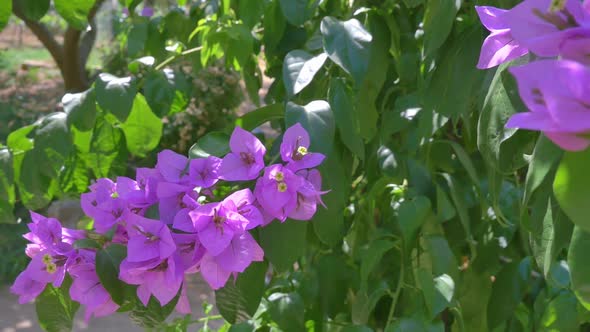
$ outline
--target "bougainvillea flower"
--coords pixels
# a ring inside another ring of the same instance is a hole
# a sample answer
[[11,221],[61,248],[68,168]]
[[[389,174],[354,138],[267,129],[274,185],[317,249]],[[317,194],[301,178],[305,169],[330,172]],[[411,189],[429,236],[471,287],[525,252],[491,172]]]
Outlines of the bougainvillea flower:
[[245,217],[238,213],[237,208],[231,200],[221,202],[205,204],[190,212],[189,214],[193,222],[201,243],[210,254],[215,256],[221,253],[224,249],[228,247],[235,234],[236,236],[244,232],[249,222]]
[[275,164],[266,168],[263,176],[258,179],[256,185],[254,193],[258,202],[268,214],[282,221],[286,220],[289,214],[296,208],[298,191],[303,184],[304,179],[297,175],[287,168],[279,164]]
[[231,151],[222,159],[219,171],[220,179],[231,181],[241,181],[252,180],[258,177],[259,173],[264,167],[264,156],[266,152],[265,146],[252,134],[237,126],[233,132],[230,139],[230,147]]
[[134,213],[137,213],[148,207],[155,202],[149,200],[146,194],[144,189],[140,187],[138,183],[134,180],[126,177],[117,177],[116,185],[118,197],[125,202]]
[[313,168],[321,164],[326,157],[322,154],[308,151],[310,144],[310,137],[306,130],[298,123],[285,130],[287,131],[284,134],[280,149],[282,160],[287,163],[287,167],[294,172],[301,169]]
[[160,173],[165,181],[175,183],[185,183],[189,181],[188,169],[189,163],[188,158],[173,151],[169,150],[164,150],[159,153],[158,152],[156,168]]
[[147,305],[152,294],[160,303],[163,306],[170,302],[178,293],[184,280],[184,276],[183,265],[178,255],[173,255],[163,260],[156,259],[143,262],[131,262],[127,259],[123,260],[120,266],[119,278],[126,283],[138,285],[137,292],[138,297],[143,304]]
[[576,61],[582,63],[586,65],[590,65],[590,29],[585,29],[581,32],[580,29],[573,29],[574,31],[568,32],[559,47],[559,53],[562,58]]
[[583,150],[590,144],[590,140],[586,136],[590,131],[590,69],[579,63],[567,60],[543,60],[533,62],[523,66],[510,68],[510,71],[516,78],[520,95],[530,112],[518,113],[512,116],[506,125],[508,127],[542,131],[558,145],[567,150]]
[[190,315],[192,312],[189,300],[187,294],[187,287],[185,282],[183,282],[183,284],[181,288],[181,292],[176,306],[175,309],[178,313],[186,315]]
[[263,261],[264,253],[262,249],[254,239],[250,233],[245,232],[241,234],[234,236],[229,246],[218,255],[214,257],[215,262],[225,271],[242,273],[253,261]]
[[153,259],[164,259],[171,256],[176,251],[176,247],[170,231],[165,224],[158,220],[154,220],[135,215],[130,215],[128,220],[127,229],[129,237],[127,259],[130,262],[141,262]]
[[226,283],[232,273],[223,269],[218,265],[213,256],[207,253],[204,256],[201,261],[201,265],[200,270],[201,274],[205,280],[213,290],[221,289]]
[[91,317],[100,317],[107,316],[115,312],[119,307],[113,300],[101,283],[96,272],[94,261],[90,261],[74,265],[68,271],[73,280],[69,292],[71,299],[78,302],[85,307],[85,321],[88,322]]
[[180,205],[185,207],[181,208],[176,214],[173,221],[172,227],[175,229],[190,233],[196,232],[193,222],[189,214],[189,212],[195,209],[200,206],[198,202],[193,198],[189,195],[185,195],[182,199],[182,205]]
[[204,188],[208,188],[213,186],[217,182],[219,178],[218,171],[221,163],[221,159],[214,156],[210,156],[206,158],[191,159],[189,167],[189,175],[190,181],[192,185]]
[[147,201],[153,204],[157,202],[157,189],[158,183],[164,180],[161,174],[156,169],[150,168],[138,168],[136,171],[136,182],[140,189],[144,191]]
[[10,289],[11,292],[19,296],[18,301],[19,304],[23,304],[28,303],[32,301],[42,293],[48,283],[46,282],[35,280],[32,276],[28,268],[22,272],[18,275]]
[[328,192],[321,191],[321,176],[318,170],[313,169],[309,171],[303,169],[296,174],[306,179],[298,191],[296,208],[287,216],[290,218],[296,220],[310,220],[316,213],[318,203],[325,206],[320,196]]
[[475,6],[476,10],[482,23],[491,33],[484,41],[482,47],[479,60],[477,66],[480,69],[487,69],[527,54],[528,50],[516,41],[511,34],[511,30],[508,24],[503,18],[508,11],[488,6]]
[[159,201],[159,214],[161,221],[167,224],[172,224],[177,213],[181,210],[187,207],[185,203],[184,198],[187,194],[196,200],[198,194],[191,186],[184,184],[179,184],[168,182],[159,182],[157,190],[157,194]]
[[526,0],[516,6],[507,12],[502,17],[502,21],[507,23],[514,38],[521,45],[539,56],[550,57],[559,55],[560,47],[563,41],[573,29],[586,29],[581,26],[587,25],[590,17],[588,13],[583,10],[580,0],[567,0],[563,9],[558,9],[552,8],[552,0]]
[[230,195],[224,199],[224,202],[231,201],[236,208],[236,212],[238,213],[248,220],[248,223],[245,228],[247,230],[254,228],[264,223],[263,216],[258,207],[254,205],[256,199],[250,189],[244,189],[235,192]]
[[85,237],[85,232],[80,230],[75,230],[62,227],[60,221],[54,218],[47,218],[34,212],[30,211],[32,222],[27,225],[30,231],[22,236],[30,242],[25,251],[28,256],[32,258],[41,251],[47,249],[54,251],[59,247],[63,248],[62,244],[66,244],[71,245],[77,240]]
[[205,249],[200,243],[199,238],[197,234],[185,234],[173,233],[172,236],[174,240],[177,250],[177,252],[183,265],[183,270],[187,273],[192,273],[197,272],[199,263],[201,259],[205,253]]

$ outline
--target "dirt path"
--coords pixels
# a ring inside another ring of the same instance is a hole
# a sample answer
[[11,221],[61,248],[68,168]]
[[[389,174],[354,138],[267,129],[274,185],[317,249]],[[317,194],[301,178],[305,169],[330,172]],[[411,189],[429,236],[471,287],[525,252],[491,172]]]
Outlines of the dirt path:
[[[37,323],[34,303],[23,305],[19,305],[17,301],[17,297],[10,293],[7,286],[0,287],[0,332],[43,332]],[[133,324],[125,314],[118,313],[108,317],[94,318],[87,325],[83,319],[83,311],[79,311],[75,321],[73,331],[88,332],[108,332],[112,331],[123,332],[139,332],[144,330]],[[188,294],[193,312],[193,316],[196,318],[202,317],[202,305],[205,300],[208,303],[214,303],[214,294],[203,280],[199,278],[194,278],[189,281],[189,287]],[[210,327],[217,328],[221,325],[221,322],[217,321],[210,324]],[[197,330],[197,325],[188,329],[192,331]]]

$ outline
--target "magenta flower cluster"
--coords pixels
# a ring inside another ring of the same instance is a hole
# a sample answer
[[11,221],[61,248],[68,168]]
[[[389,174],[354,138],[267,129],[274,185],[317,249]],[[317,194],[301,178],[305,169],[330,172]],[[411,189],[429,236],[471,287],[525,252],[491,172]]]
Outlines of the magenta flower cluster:
[[520,95],[529,111],[512,115],[506,126],[510,128],[518,128],[541,131],[555,143],[564,149],[576,151],[586,149],[590,142],[590,67],[590,0],[576,0],[556,1],[548,0],[526,0],[509,10],[483,6],[476,8],[482,23],[491,33],[484,41],[478,65],[480,69],[490,68],[530,53],[542,59],[520,66],[508,69],[516,78]]
[[[127,246],[127,256],[121,263],[118,278],[129,285],[137,285],[137,297],[146,306],[152,295],[163,306],[180,294],[176,309],[183,313],[190,313],[184,285],[186,275],[200,273],[214,290],[223,287],[231,276],[235,277],[255,261],[263,261],[264,252],[249,231],[257,227],[266,225],[276,219],[283,223],[287,218],[298,220],[309,220],[314,216],[318,204],[322,204],[321,177],[317,167],[324,161],[325,155],[309,151],[310,141],[309,135],[299,123],[286,130],[280,148],[283,163],[266,166],[264,160],[267,148],[252,134],[236,126],[229,143],[230,152],[221,159],[214,156],[191,160],[168,149],[159,153],[156,168],[137,168],[136,178],[119,177],[114,181],[105,178],[97,180],[81,198],[82,209],[93,221],[93,229],[89,231],[73,230],[63,227],[57,219],[43,217],[31,211],[32,222],[29,226],[30,232],[24,236],[32,243],[27,246],[26,253],[33,260],[19,276],[10,290],[19,295],[19,303],[33,301],[49,283],[59,288],[68,273],[72,279],[69,296],[86,307],[85,319],[108,315],[119,309],[99,280],[95,265],[96,249],[74,249],[75,241],[88,238],[103,239],[102,247],[115,243]],[[244,186],[224,197],[219,197],[219,184],[229,180],[234,188]],[[246,186],[255,183],[253,192]]]

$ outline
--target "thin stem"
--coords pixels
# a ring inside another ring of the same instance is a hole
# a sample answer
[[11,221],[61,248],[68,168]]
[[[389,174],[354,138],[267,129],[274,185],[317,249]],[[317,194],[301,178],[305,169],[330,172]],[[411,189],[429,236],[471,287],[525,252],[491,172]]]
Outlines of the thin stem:
[[187,55],[197,52],[201,51],[203,47],[199,46],[191,49],[186,50],[178,54],[176,54],[166,59],[155,67],[155,70],[160,70],[164,68],[167,65],[178,58]]
[[404,278],[404,260],[402,257],[401,264],[399,278],[395,293],[393,294],[392,299],[392,303],[390,309],[386,326],[389,327],[393,322],[394,318],[394,314],[397,302],[398,302],[399,296],[401,292],[402,287]]

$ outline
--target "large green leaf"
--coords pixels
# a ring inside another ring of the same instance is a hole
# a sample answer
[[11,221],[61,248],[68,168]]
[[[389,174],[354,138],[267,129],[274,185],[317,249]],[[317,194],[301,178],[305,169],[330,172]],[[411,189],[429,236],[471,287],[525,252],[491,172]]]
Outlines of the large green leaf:
[[548,331],[576,331],[580,329],[578,321],[577,299],[571,291],[563,291],[549,302],[543,313],[541,320],[541,326]]
[[81,30],[85,29],[88,23],[87,18],[89,12],[94,5],[95,1],[93,0],[54,0],[54,4],[57,11],[70,25],[76,29]]
[[567,152],[565,153],[557,171],[553,185],[554,193],[562,209],[568,216],[576,226],[590,233],[590,204],[588,204],[590,197],[590,174],[587,169],[590,164],[590,149],[582,152]]
[[461,0],[428,0],[426,6],[423,23],[424,27],[424,44],[425,52],[428,56],[438,49],[444,43],[451,31],[457,13],[461,6]]
[[517,262],[510,263],[505,266],[496,277],[496,279],[492,287],[492,291],[487,309],[488,327],[490,331],[499,326],[509,318],[511,317],[521,301],[529,286],[529,281],[532,267],[530,258],[526,258],[519,263]]
[[140,17],[136,16],[132,18],[133,22],[130,30],[127,36],[127,50],[129,58],[133,58],[141,54],[145,46],[148,36],[149,21],[144,17]]
[[6,0],[8,1],[4,1],[0,2],[0,32],[7,25],[11,15],[12,15],[12,1],[10,0]]
[[110,74],[103,73],[99,75],[96,81],[96,97],[99,105],[102,109],[112,113],[122,122],[124,122],[131,111],[137,90],[135,81],[130,77],[119,78]]
[[291,268],[294,262],[305,253],[306,245],[307,222],[288,220],[283,223],[275,221],[259,230],[260,238],[260,244],[264,251],[266,257],[277,271],[285,271]]
[[264,123],[270,121],[279,119],[284,118],[285,114],[285,108],[283,104],[279,103],[274,103],[276,104],[267,105],[257,109],[249,112],[243,115],[236,120],[236,124],[244,129],[249,131],[253,130]]
[[557,164],[563,154],[563,150],[562,150],[545,136],[541,135],[537,141],[527,173],[523,201],[523,205],[526,206],[532,194],[539,188],[551,171]]
[[303,50],[293,50],[286,55],[283,64],[283,81],[289,97],[296,95],[308,85],[310,84],[316,74],[322,67],[327,57],[326,52],[315,56]]
[[572,288],[581,304],[588,310],[590,310],[590,266],[588,263],[588,254],[590,251],[590,233],[579,227],[575,226],[568,252],[568,264],[570,269]]
[[13,159],[12,154],[9,149],[2,147],[0,150],[0,223],[12,223],[16,221],[13,215],[13,211],[15,200],[15,187],[14,182]]
[[[461,115],[473,111],[477,103],[481,83],[486,73],[476,68],[482,39],[481,28],[476,27],[466,31],[459,36],[447,47],[443,53],[428,87],[425,91],[424,102],[426,109],[431,109],[443,115],[448,117]],[[437,3],[444,3],[444,0],[434,1]]]
[[102,285],[109,293],[114,302],[120,305],[124,303],[126,294],[125,290],[128,286],[118,278],[119,274],[119,267],[121,262],[127,255],[127,250],[125,246],[118,244],[112,244],[102,250],[98,250],[96,254],[96,271]]
[[265,262],[253,262],[244,272],[239,274],[235,283],[229,282],[221,289],[217,290],[215,293],[216,298],[215,301],[219,311],[227,321],[233,324],[240,321],[246,320],[254,316],[257,310],[264,292],[265,287],[265,278],[269,263]]
[[278,325],[282,331],[289,332],[294,332],[305,331],[304,322],[304,311],[305,307],[300,295],[297,293],[274,293],[269,298],[268,311],[271,317]]
[[60,332],[71,331],[73,326],[73,322],[75,314],[79,307],[78,303],[71,300],[68,292],[72,282],[70,278],[66,277],[60,288],[55,288],[49,283],[43,292],[36,298],[35,305],[39,324],[46,332]]
[[297,26],[301,25],[311,18],[314,12],[320,1],[316,0],[279,0],[280,5],[283,14],[287,21],[293,25]]
[[95,93],[94,89],[90,89],[81,93],[67,94],[62,98],[62,103],[67,116],[68,124],[75,126],[78,129],[82,131],[87,131],[92,129],[95,123],[97,114]]
[[372,271],[379,263],[384,255],[390,250],[394,248],[395,244],[393,241],[385,239],[379,239],[371,242],[366,250],[363,255],[363,259],[361,261],[360,275],[361,279],[361,289],[366,291],[368,287],[367,283],[369,276]]
[[406,247],[410,245],[416,236],[419,229],[426,221],[431,212],[431,204],[428,198],[421,196],[416,197],[416,198],[402,202],[399,207],[397,220],[398,220],[401,231],[406,244]]
[[353,77],[359,85],[363,80],[369,67],[371,35],[358,20],[354,19],[346,21],[340,21],[332,17],[328,16],[321,21],[321,32],[323,36],[323,40],[324,50],[332,60]]
[[107,121],[102,116],[97,118],[96,122],[89,145],[88,164],[96,177],[108,177],[114,174],[116,170],[121,163],[126,162],[127,154],[124,134],[120,128],[116,128]]
[[[24,15],[29,19],[33,21],[39,21],[46,14],[49,9],[50,5],[50,0],[21,0],[20,6]],[[12,1],[5,1],[6,3],[10,3]]]
[[335,123],[330,106],[326,101],[320,100],[310,102],[306,106],[301,106],[291,102],[287,104],[286,109],[285,120],[287,127],[293,126],[294,124],[299,123],[308,131],[311,140],[310,151],[328,154],[332,151],[332,146],[334,141],[335,127]]
[[335,122],[338,128],[342,142],[352,152],[360,159],[364,159],[365,151],[364,143],[360,135],[360,128],[359,120],[362,115],[355,106],[353,102],[351,89],[346,86],[345,82],[341,79],[332,79],[329,91],[329,101],[334,113]]
[[144,156],[158,146],[160,139],[162,135],[163,125],[162,121],[154,114],[141,94],[137,94],[134,101],[131,112],[124,123],[120,126],[125,135],[128,150],[133,154],[140,156]]
[[189,157],[193,159],[198,158],[205,158],[211,155],[213,156],[222,157],[230,151],[229,144],[230,136],[223,132],[215,132],[210,132],[202,137],[190,148],[189,153]]

